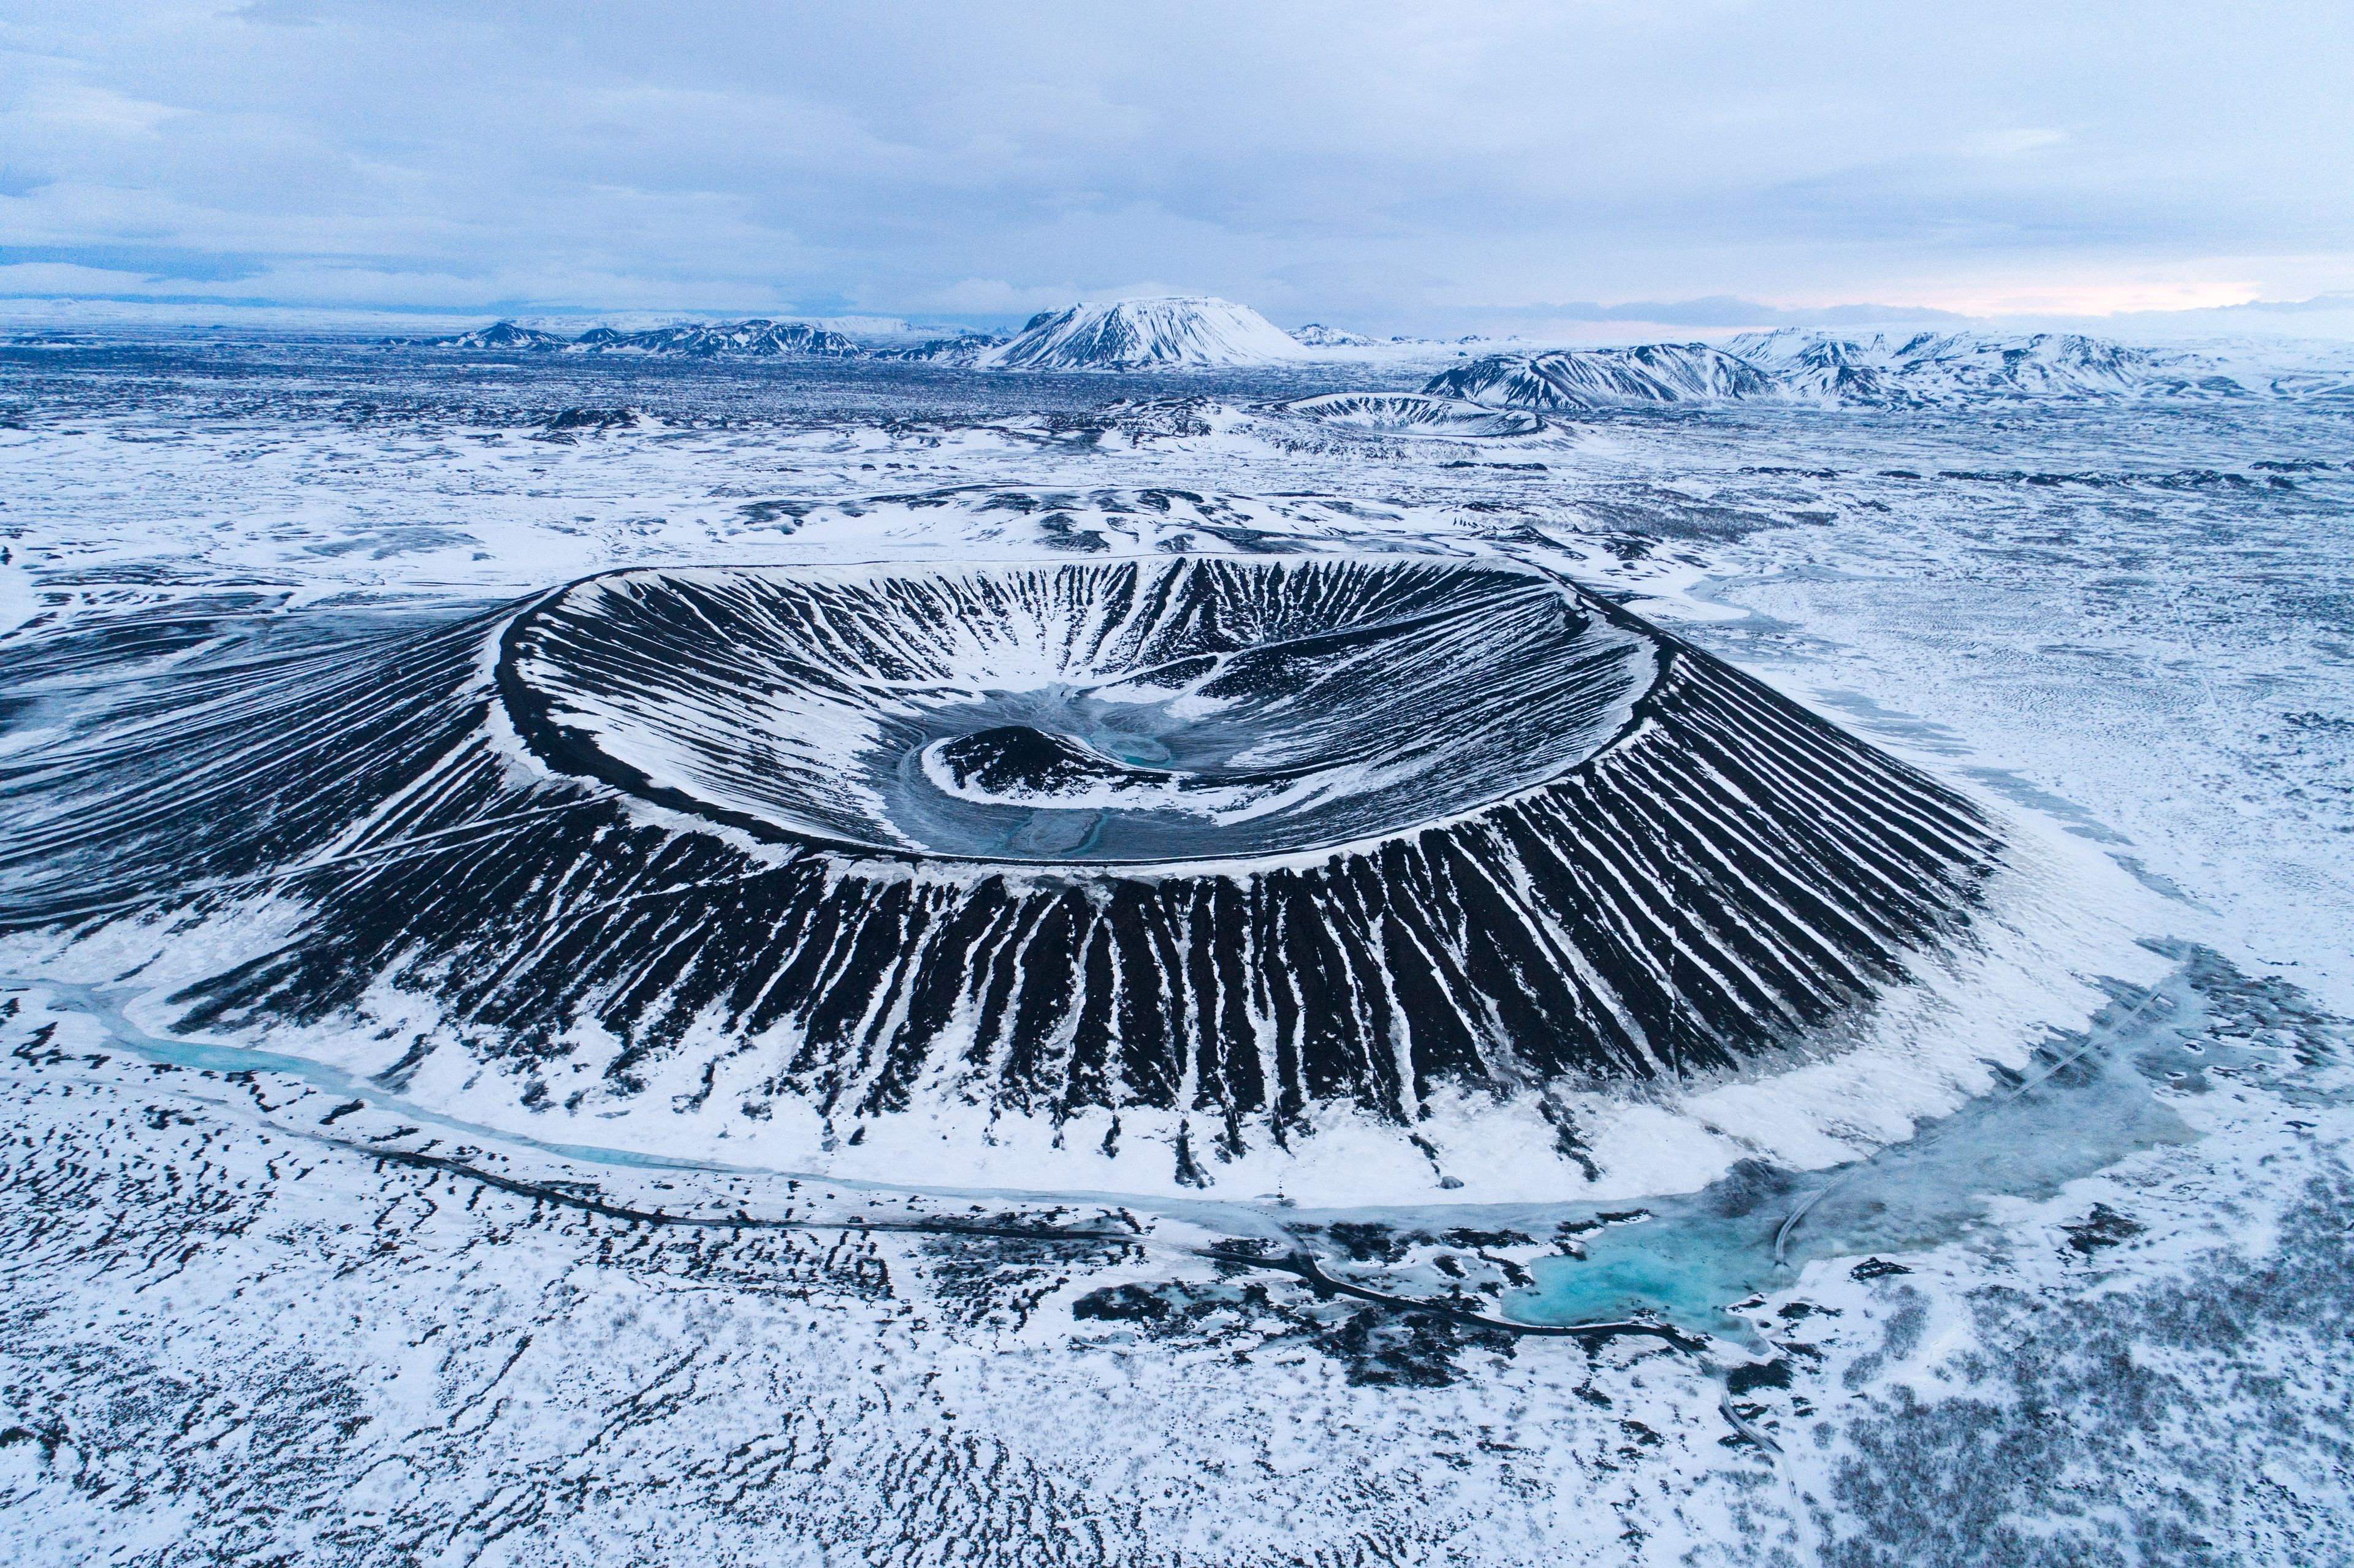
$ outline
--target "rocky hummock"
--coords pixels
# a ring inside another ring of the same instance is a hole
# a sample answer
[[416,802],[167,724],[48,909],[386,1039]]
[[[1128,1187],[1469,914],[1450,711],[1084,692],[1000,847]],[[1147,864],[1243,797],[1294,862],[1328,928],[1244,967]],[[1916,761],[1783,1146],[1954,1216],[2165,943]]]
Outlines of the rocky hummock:
[[1526,1181],[1587,1158],[1567,1095],[1765,1066],[1788,1044],[1824,1041],[1909,979],[1914,956],[1961,940],[2002,848],[1975,807],[1694,648],[1556,578],[1499,563],[1249,556],[1036,566],[629,570],[420,633],[292,639],[279,655],[179,665],[77,764],[1,789],[0,927],[87,927],[126,900],[164,921],[224,920],[224,959],[174,997],[179,1029],[274,1029],[398,1014],[377,1083],[531,1113],[592,1100],[601,1139],[709,1123],[786,1168],[970,1173],[1003,1149],[1027,1149],[1024,1180],[1100,1186],[1122,1146],[1167,1151],[1153,1184],[1262,1181],[1334,1139],[1341,1191],[1363,1159],[1420,1167],[1433,1138],[1480,1140],[1478,1106],[1527,1109]]
[[1363,334],[1318,323],[1310,323],[1292,330],[1290,335],[1301,344],[1311,347],[1376,347],[1376,340]]
[[642,421],[638,410],[627,407],[605,408],[575,407],[562,409],[546,418],[540,426],[543,437],[553,440],[563,440],[584,434],[601,434],[635,429]]
[[985,368],[1046,370],[1149,370],[1212,368],[1286,363],[1303,357],[1301,344],[1248,307],[1209,297],[1172,297],[1078,305],[1034,316],[1012,341],[984,355],[979,363]]
[[931,339],[909,345],[876,350],[874,356],[882,360],[936,364],[954,367],[972,367],[987,354],[1007,342],[1003,337],[976,333],[962,333],[951,336]]
[[1046,733],[1023,724],[997,727],[934,743],[925,761],[939,767],[944,789],[981,799],[1018,802],[1026,808],[1047,807],[1133,781],[1149,787],[1150,773],[1097,752],[1086,742],[1066,735]]

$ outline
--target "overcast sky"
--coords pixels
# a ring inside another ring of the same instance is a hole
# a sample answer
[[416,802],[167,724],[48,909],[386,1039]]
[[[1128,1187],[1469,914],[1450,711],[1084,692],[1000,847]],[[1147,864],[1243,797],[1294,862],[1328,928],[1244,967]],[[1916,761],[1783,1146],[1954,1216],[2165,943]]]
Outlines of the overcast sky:
[[1982,313],[2084,313],[2301,299],[2354,288],[2354,5],[2329,3],[1631,4],[549,4],[0,0],[0,292],[480,311],[726,311],[983,318],[1125,292],[1213,292],[1253,304],[1287,325],[1312,319],[1379,331],[1495,330],[1598,314],[1713,325],[1867,303]]

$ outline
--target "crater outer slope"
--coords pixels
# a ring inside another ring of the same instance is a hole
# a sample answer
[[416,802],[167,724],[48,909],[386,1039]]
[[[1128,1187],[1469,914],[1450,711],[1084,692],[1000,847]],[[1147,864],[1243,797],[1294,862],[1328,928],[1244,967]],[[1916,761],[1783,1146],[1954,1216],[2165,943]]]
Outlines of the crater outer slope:
[[[1998,848],[1978,813],[1953,794],[1611,605],[1533,573],[1447,563],[1209,561],[898,572],[627,574],[588,582],[516,621],[502,675],[524,731],[546,760],[758,833],[847,856],[718,939],[734,956],[684,993],[722,1008],[732,1028],[796,1036],[784,1079],[835,1113],[882,1115],[942,1088],[1054,1116],[1131,1103],[1216,1114],[1236,1147],[1256,1125],[1280,1140],[1316,1104],[1341,1098],[1409,1124],[1435,1086],[1513,1088],[1719,1068],[1861,1001],[1902,973],[1902,955],[1956,926]],[[1036,694],[1086,684],[1170,708],[1248,709],[1258,778],[1294,757],[1327,790],[1301,821],[1222,797],[1187,815],[1168,762],[1134,768]],[[948,770],[985,780],[1028,765],[1036,817],[1122,820],[1110,840],[1057,829],[994,854],[943,832],[892,792],[933,734],[992,749]],[[1195,824],[1160,857],[1130,852],[1173,817]],[[1065,726],[1001,721],[1049,705]]]
[[[1343,1107],[1407,1133],[1447,1096],[1538,1094],[1723,1070],[1840,1019],[1906,979],[1907,957],[1959,937],[2002,846],[1967,801],[1618,607],[1509,564],[1237,558],[973,568],[617,574],[527,602],[495,619],[158,673],[60,809],[61,773],[40,768],[42,810],[11,853],[10,927],[103,920],[119,888],[180,887],[190,921],[267,885],[300,894],[302,921],[260,953],[178,991],[183,1029],[323,1022],[403,991],[431,997],[443,1026],[415,1033],[383,1083],[501,1065],[531,1108],[551,1079],[616,1109],[654,1096],[677,1115],[788,1121],[854,1143],[873,1123],[1054,1129],[1082,1117],[1172,1137],[1179,1182],[1304,1136]],[[1066,822],[1110,819],[1109,839],[1056,832],[986,854],[964,807]],[[941,595],[997,597],[1002,618],[934,615]],[[791,640],[748,623],[756,609],[804,641],[806,671],[772,656]],[[541,765],[517,768],[510,716]]]

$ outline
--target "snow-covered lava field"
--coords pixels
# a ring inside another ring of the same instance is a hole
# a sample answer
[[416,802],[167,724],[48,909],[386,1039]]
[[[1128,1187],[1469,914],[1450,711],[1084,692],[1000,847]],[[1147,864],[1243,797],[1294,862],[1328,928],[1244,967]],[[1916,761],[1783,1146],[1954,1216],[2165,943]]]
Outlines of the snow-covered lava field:
[[803,352],[752,360],[157,335],[0,345],[0,1552],[23,1563],[2203,1564],[2348,1561],[2354,1541],[2354,381],[2331,356],[2069,360],[1991,350],[1938,365],[1787,342],[1533,359],[1364,348],[1248,367],[1112,375]]

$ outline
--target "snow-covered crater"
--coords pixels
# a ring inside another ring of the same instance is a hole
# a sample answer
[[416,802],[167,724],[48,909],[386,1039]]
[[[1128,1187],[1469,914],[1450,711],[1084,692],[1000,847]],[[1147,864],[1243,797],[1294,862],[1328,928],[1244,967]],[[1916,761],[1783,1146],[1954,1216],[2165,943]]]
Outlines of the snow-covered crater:
[[1531,572],[1438,564],[1208,559],[1032,567],[630,572],[592,579],[520,619],[506,638],[505,688],[518,725],[546,756],[647,793],[762,830],[893,852],[1013,861],[1139,862],[1246,858],[1332,846],[1445,821],[1560,775],[1619,732],[1655,668],[1649,641],[1605,619],[1575,590]]

